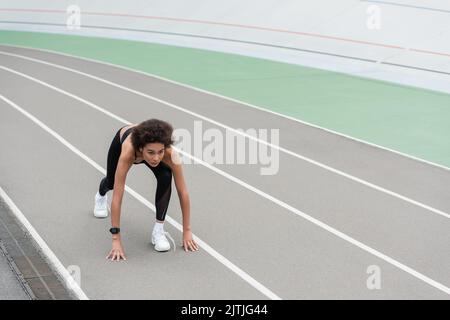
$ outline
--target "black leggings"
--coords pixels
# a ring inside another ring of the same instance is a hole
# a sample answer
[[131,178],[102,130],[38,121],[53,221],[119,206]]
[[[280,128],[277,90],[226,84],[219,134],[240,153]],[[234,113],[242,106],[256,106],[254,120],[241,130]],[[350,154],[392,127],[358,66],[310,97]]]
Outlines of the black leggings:
[[[162,161],[155,167],[150,166],[147,162],[143,161],[152,171],[155,175],[157,180],[157,186],[155,199],[156,213],[157,220],[164,221],[170,200],[171,192],[172,172],[169,166],[162,162]],[[103,197],[108,191],[113,189],[116,169],[121,152],[120,132],[121,128],[116,134],[109,148],[107,160],[107,176],[100,181],[99,192]]]

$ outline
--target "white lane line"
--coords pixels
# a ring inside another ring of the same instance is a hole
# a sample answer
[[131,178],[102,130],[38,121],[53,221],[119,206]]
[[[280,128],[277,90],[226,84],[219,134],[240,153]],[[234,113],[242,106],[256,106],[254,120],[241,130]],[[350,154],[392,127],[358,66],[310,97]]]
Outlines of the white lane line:
[[[226,267],[254,288],[267,297],[273,300],[281,300],[281,298],[251,276],[215,250],[204,241],[195,235],[193,235],[200,246],[208,253]],[[87,162],[104,175],[105,175],[107,171],[91,159],[53,130],[31,114],[7,98],[0,94],[0,99],[8,104],[24,115],[55,138],[70,150]],[[155,212],[155,206],[148,201],[138,193],[126,185],[126,191],[136,199]],[[177,229],[182,232],[182,226],[168,215],[165,219]],[[131,124],[131,122],[126,121],[125,124]],[[53,253],[53,259],[57,259]]]
[[[65,281],[65,285],[78,299],[83,300],[88,300],[88,298],[78,284],[70,274],[68,270],[64,266],[42,238],[20,210],[2,188],[0,186],[0,196],[5,202],[18,220],[31,236],[37,244],[42,252],[47,258],[49,262],[52,266],[59,274],[61,278]],[[0,95],[0,98],[3,99],[3,96]],[[7,102],[6,100],[3,101]]]
[[[205,166],[218,174],[259,195],[270,201],[271,201],[325,230],[346,241],[375,256],[383,260],[408,273],[422,281],[450,295],[450,289],[444,285],[424,275],[409,267],[386,255],[372,248],[357,240],[309,215],[270,195],[219,169],[185,152],[174,147],[181,154]],[[16,74],[22,75],[26,78],[44,85],[50,88],[53,88],[59,92],[64,93],[65,91],[61,89],[58,89],[51,85],[16,71],[0,66],[0,69],[7,69]],[[102,108],[97,106],[96,109],[102,112]],[[127,120],[124,124],[131,124]],[[2,96],[0,94],[0,98],[7,99]],[[72,94],[71,97],[78,97]],[[104,168],[102,173],[105,174]]]
[[90,58],[87,58],[57,51],[39,48],[8,44],[0,44],[0,46],[25,49],[32,51],[39,51],[86,61],[94,63],[106,65],[114,68],[121,69],[131,72],[138,73],[150,78],[154,78],[199,92],[226,100],[234,102],[238,104],[287,119],[311,127],[339,136],[383,150],[391,152],[395,154],[445,170],[450,171],[450,168],[427,160],[385,147],[360,139],[326,128],[286,115],[245,102],[229,97],[202,89],[153,74],[139,70]]
[[235,129],[216,121],[186,109],[168,102],[141,92],[118,84],[102,78],[73,69],[63,66],[28,57],[1,51],[0,54],[8,55],[46,65],[50,66],[85,76],[143,97],[170,107],[206,121],[230,131],[234,133],[276,149],[289,155],[307,162],[334,173],[366,186],[399,199],[429,211],[447,218],[450,218],[450,214],[430,206],[377,185],[334,168],[291,151],[279,146],[270,143],[252,136],[244,132]]

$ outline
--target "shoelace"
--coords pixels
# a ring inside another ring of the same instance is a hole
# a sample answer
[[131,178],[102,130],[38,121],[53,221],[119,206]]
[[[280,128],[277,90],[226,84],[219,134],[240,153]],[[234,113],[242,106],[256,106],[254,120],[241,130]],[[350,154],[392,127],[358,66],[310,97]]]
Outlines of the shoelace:
[[104,198],[106,199],[102,199],[102,204],[101,202],[102,207],[105,207],[105,205],[108,209],[108,203],[106,197]]
[[107,200],[106,196],[102,197],[99,197],[97,200],[97,205],[100,206],[104,206],[104,205]]
[[97,203],[99,207],[104,207],[106,203],[107,210],[110,212],[111,212],[111,209],[108,203],[106,195],[104,197],[99,199]]

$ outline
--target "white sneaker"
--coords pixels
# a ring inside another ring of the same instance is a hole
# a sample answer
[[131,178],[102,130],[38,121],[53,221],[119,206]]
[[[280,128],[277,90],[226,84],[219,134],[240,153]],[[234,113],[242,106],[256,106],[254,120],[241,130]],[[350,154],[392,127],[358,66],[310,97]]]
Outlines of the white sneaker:
[[152,233],[152,237],[151,241],[154,246],[155,250],[160,252],[169,251],[171,247],[169,242],[166,237],[167,235],[172,242],[173,242],[174,246],[174,251],[175,249],[175,245],[174,240],[173,240],[168,232],[160,231],[153,231]]
[[104,218],[108,217],[108,206],[107,195],[101,196],[97,190],[96,196],[95,194],[95,199],[94,216],[98,218]]

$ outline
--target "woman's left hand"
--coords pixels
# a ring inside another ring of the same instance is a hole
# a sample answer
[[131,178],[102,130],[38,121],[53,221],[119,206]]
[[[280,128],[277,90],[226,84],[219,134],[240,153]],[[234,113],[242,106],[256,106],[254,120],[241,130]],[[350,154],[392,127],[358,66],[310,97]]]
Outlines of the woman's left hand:
[[196,242],[193,240],[192,233],[191,231],[184,231],[183,234],[183,246],[186,252],[189,250],[194,251],[198,251],[199,249],[199,248]]

